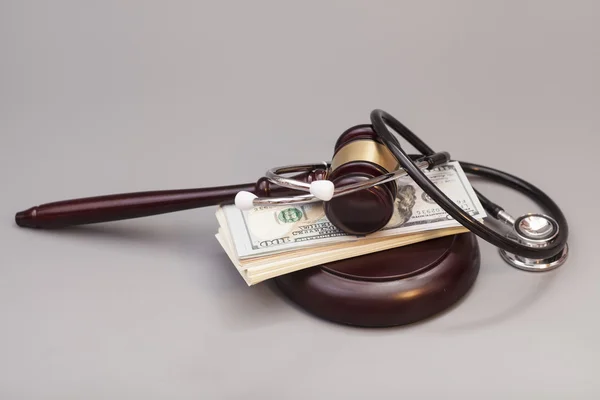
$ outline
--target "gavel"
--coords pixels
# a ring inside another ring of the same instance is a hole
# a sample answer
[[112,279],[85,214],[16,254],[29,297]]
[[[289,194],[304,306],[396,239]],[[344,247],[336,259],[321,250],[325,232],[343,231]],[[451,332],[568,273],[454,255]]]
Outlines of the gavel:
[[[297,195],[300,191],[273,184],[263,176],[257,182],[237,185],[203,188],[126,193],[66,200],[39,205],[17,213],[15,217],[16,224],[21,227],[44,229],[54,229],[72,226],[124,220],[211,206],[231,204],[239,191],[247,191],[262,197]],[[335,144],[333,156],[328,170],[318,169],[298,174],[293,178],[309,183],[316,180],[329,179],[336,186],[356,183],[386,174],[397,169],[399,165],[398,161],[387,147],[379,139],[370,124],[352,126],[341,134]],[[334,198],[324,204],[325,215],[334,226],[349,234],[362,235],[374,232],[384,227],[393,216],[395,199],[397,195],[397,186],[395,181],[390,181],[358,191]]]

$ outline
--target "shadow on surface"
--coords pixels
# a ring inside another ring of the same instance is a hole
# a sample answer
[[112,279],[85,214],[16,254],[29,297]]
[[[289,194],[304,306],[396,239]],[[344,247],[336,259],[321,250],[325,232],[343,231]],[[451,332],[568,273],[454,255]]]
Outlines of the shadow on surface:
[[[358,335],[364,334],[368,335],[377,334],[386,335],[412,332],[417,329],[422,332],[433,333],[441,333],[464,332],[487,328],[503,323],[524,313],[542,299],[554,281],[559,270],[549,272],[542,274],[520,271],[514,271],[518,274],[524,274],[525,279],[534,279],[534,283],[518,293],[513,290],[506,291],[507,295],[501,297],[502,303],[499,307],[497,297],[490,303],[494,307],[487,308],[484,303],[491,300],[486,294],[486,285],[481,283],[482,278],[481,274],[489,273],[489,268],[481,268],[478,276],[470,290],[453,304],[440,312],[416,322],[410,324],[385,327],[370,327],[354,326],[336,323],[313,315],[289,299],[274,285],[274,289],[285,302],[298,313],[311,318],[315,318],[327,324],[342,328],[352,328]],[[511,279],[507,279],[502,283],[510,284]],[[509,268],[504,265],[499,265],[503,268]],[[493,279],[488,276],[482,279]]]
[[[382,328],[366,328],[343,325],[321,319],[311,314],[287,298],[272,281],[248,287],[222,249],[214,236],[216,229],[211,225],[179,223],[168,224],[118,223],[90,225],[40,232],[56,238],[61,237],[80,240],[88,240],[134,244],[150,254],[154,251],[173,253],[173,263],[183,258],[182,267],[173,273],[187,274],[199,290],[210,294],[214,301],[211,306],[219,309],[218,315],[226,326],[244,330],[285,323],[291,320],[301,321],[306,318],[317,319],[328,325],[373,333],[378,330],[386,334],[400,330],[408,332],[425,327],[428,332],[464,331],[487,327],[506,321],[525,311],[539,300],[550,286],[559,270],[540,275],[535,274],[538,283],[517,295],[512,291],[503,300],[506,304],[500,309],[495,309],[483,314],[481,306],[473,309],[480,315],[468,320],[463,311],[462,307],[469,307],[472,301],[485,301],[487,295],[479,287],[481,276],[477,278],[470,291],[449,308],[429,318],[408,325]],[[455,312],[460,321],[456,322],[448,319]],[[478,275],[490,270],[483,266]],[[523,274],[533,274],[519,271]]]
[[[468,321],[450,325],[444,325],[441,331],[445,332],[454,331],[465,331],[488,327],[502,323],[526,311],[543,297],[544,293],[549,289],[555,278],[559,270],[546,272],[544,275],[536,275],[539,279],[536,285],[524,292],[517,298],[512,294],[503,298],[507,305],[503,308]],[[477,295],[485,300],[485,294],[480,291]],[[537,274],[532,272],[520,272],[526,274]]]
[[268,282],[250,287],[246,284],[215,238],[216,227],[205,224],[195,224],[175,223],[167,225],[147,225],[143,223],[132,223],[131,221],[126,224],[116,223],[80,226],[39,232],[57,238],[62,237],[77,241],[86,240],[138,246],[151,257],[154,252],[173,253],[173,265],[182,259],[181,266],[173,272],[193,280],[198,290],[208,294],[214,300],[210,306],[220,310],[218,314],[224,324],[235,329],[251,329],[286,322],[294,315],[289,313],[289,307]]

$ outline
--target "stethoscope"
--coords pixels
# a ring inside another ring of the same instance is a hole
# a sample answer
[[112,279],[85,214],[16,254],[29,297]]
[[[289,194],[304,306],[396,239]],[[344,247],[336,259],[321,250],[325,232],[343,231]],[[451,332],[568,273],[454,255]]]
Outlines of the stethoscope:
[[[566,261],[568,252],[568,225],[564,215],[556,203],[540,189],[518,177],[489,167],[466,162],[458,162],[466,173],[477,175],[519,191],[546,209],[549,215],[540,213],[529,213],[515,218],[476,190],[474,191],[488,214],[510,228],[508,234],[502,234],[486,226],[457,205],[449,198],[425,175],[424,171],[449,161],[451,156],[445,152],[436,152],[394,117],[384,111],[377,109],[370,113],[371,124],[378,137],[389,149],[399,162],[400,167],[395,171],[360,182],[336,187],[328,179],[316,180],[310,183],[282,176],[286,174],[321,169],[327,172],[331,165],[327,162],[312,164],[283,166],[268,170],[265,176],[271,183],[307,193],[301,195],[282,197],[259,197],[249,192],[240,192],[236,195],[235,203],[238,208],[244,210],[259,206],[279,206],[317,202],[323,202],[394,180],[407,175],[445,211],[458,222],[480,238],[497,247],[502,258],[510,265],[519,269],[529,271],[548,271],[559,267]],[[388,126],[421,153],[420,157],[409,156],[402,148],[395,135],[389,130]]]

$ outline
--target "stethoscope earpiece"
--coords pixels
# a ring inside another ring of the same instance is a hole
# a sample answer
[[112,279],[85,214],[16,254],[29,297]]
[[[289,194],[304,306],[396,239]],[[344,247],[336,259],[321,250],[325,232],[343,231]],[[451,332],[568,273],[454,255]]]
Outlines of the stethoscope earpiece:
[[322,201],[328,201],[332,199],[335,191],[335,186],[333,182],[329,180],[323,179],[325,180],[317,180],[310,183],[309,192],[313,195],[318,199]]
[[244,211],[251,210],[254,206],[254,201],[257,197],[255,194],[247,191],[239,191],[235,197],[234,202],[237,208]]

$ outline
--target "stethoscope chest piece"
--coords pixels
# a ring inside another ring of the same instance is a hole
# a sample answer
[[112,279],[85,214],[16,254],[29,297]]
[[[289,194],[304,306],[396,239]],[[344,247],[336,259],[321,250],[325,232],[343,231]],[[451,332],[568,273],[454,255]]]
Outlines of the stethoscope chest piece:
[[[532,213],[521,216],[514,221],[513,230],[506,235],[525,245],[534,248],[539,248],[546,247],[555,240],[558,235],[559,229],[558,223],[552,218],[543,214],[534,214]],[[548,271],[556,268],[562,265],[566,261],[568,253],[568,245],[565,244],[564,248],[557,254],[549,258],[539,259],[533,259],[520,256],[511,253],[503,249],[499,250],[501,257],[510,265],[516,268],[527,271],[536,272]]]

